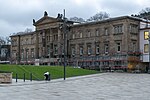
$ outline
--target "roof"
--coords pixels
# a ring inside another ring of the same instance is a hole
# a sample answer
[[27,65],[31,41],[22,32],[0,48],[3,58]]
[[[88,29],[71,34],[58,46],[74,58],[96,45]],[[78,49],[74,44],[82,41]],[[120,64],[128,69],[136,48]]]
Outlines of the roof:
[[[119,20],[124,19],[128,19],[126,18],[135,20],[140,21],[145,21],[142,19],[137,17],[129,16],[120,16],[122,17],[117,17],[105,19],[106,20],[97,21],[82,23],[78,24],[74,24],[73,27],[83,26],[88,25],[92,25],[102,23],[106,23],[107,22]],[[50,22],[63,22],[63,20],[62,19],[58,19],[53,17],[49,17],[48,15],[44,16],[42,18],[35,22],[34,23],[33,25],[35,26],[41,23],[43,24],[45,23],[49,23],[47,22],[42,23],[44,20],[48,20]],[[10,37],[16,36],[31,35],[35,33],[36,32],[30,32],[26,33],[22,32],[19,32],[19,33],[11,35]],[[73,23],[73,21],[66,21],[69,23]]]
[[102,23],[113,21],[124,19],[128,18],[129,19],[137,20],[138,21],[142,21],[142,19],[140,18],[129,16],[122,16],[120,17],[108,18],[104,20],[96,21],[83,23],[73,25],[74,27],[78,26],[77,27],[79,26],[90,25]]
[[150,30],[150,27],[146,27],[144,28],[140,28],[140,30]]
[[23,32],[19,32],[10,36],[11,37],[20,36],[27,35],[31,35],[35,33],[36,32],[25,32],[27,33]]
[[[56,22],[63,22],[63,19],[59,19],[61,18],[57,19],[59,18],[50,17],[47,15],[48,16],[43,16],[42,18],[35,22],[33,22],[33,25],[36,26],[40,24],[45,24],[51,22],[51,23]],[[70,20],[66,21],[69,23],[73,23],[73,21],[68,21]],[[44,21],[44,20],[48,20],[45,22]],[[42,23],[43,21],[44,23]]]
[[51,22],[56,22],[58,20],[56,18],[47,16],[45,16],[43,17],[34,23],[32,24],[35,26],[39,24],[43,21],[47,19],[53,21]]
[[37,21],[36,22],[33,18],[33,25],[35,26],[41,23],[44,24],[42,23],[43,21],[48,19],[49,22],[56,22],[57,20],[57,18],[51,17],[49,17],[47,12],[45,10],[44,15],[42,18]]

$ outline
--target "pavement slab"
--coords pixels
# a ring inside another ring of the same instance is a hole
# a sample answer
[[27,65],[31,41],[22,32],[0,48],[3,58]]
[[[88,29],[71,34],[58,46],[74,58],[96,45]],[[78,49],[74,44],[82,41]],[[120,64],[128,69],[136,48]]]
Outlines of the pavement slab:
[[82,76],[76,77],[66,78],[66,80],[61,79],[57,79],[49,81],[34,81],[30,82],[30,81],[23,82],[23,80],[18,80],[17,84],[14,79],[12,83],[13,84],[0,84],[0,96],[1,100],[150,100],[150,74],[141,74],[121,73],[99,73],[101,74],[97,74]]

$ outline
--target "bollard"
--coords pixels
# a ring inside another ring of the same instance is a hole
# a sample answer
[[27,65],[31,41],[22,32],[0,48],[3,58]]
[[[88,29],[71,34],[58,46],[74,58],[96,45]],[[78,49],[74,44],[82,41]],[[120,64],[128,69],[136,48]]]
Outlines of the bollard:
[[18,76],[16,72],[16,81],[17,83]]
[[32,73],[30,73],[30,81],[32,81]]
[[25,74],[24,72],[24,76],[23,79],[25,83]]

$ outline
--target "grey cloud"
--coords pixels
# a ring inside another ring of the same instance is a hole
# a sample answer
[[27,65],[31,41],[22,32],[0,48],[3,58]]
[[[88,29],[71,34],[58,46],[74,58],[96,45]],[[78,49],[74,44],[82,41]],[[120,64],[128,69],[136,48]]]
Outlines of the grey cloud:
[[109,4],[106,0],[103,0],[101,1],[102,5],[101,6],[105,9],[107,9],[108,13],[110,13],[111,16],[115,16],[128,15],[134,14],[139,12],[141,8],[137,7],[140,6],[135,2],[137,1],[127,0],[109,0]]
[[49,15],[49,16],[56,17],[57,15],[57,13],[63,13],[63,9],[66,9],[66,16],[69,17],[73,17],[75,16],[80,17],[86,19],[100,11],[104,11],[110,14],[111,17],[116,16],[125,15],[129,15],[133,13],[138,13],[140,10],[145,8],[145,6],[141,6],[146,2],[149,0],[142,0],[142,4],[140,6],[136,1],[128,0],[0,0],[0,27],[1,25],[0,31],[0,35],[2,35],[4,34],[9,36],[10,33],[12,33],[25,30],[25,28],[34,28],[32,24],[32,21],[33,17],[36,21],[37,20],[43,16],[44,11],[47,11]]

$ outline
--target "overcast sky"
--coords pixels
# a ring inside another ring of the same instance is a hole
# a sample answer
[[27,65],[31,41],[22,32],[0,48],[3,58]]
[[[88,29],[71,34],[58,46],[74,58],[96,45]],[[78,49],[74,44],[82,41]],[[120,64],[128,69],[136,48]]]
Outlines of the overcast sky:
[[42,17],[43,17],[44,10],[45,11],[47,11],[49,16],[56,17],[58,13],[63,13],[63,9],[67,10],[66,11],[66,15],[68,18],[76,16],[79,17],[86,19],[101,11],[102,11],[106,12],[110,14],[110,17],[124,16],[125,15],[138,14],[141,10],[147,8],[145,7],[150,7],[150,1],[148,0],[0,0],[0,36],[6,37],[4,36],[10,36],[10,34],[15,33],[22,31],[23,31],[27,28],[34,30],[34,26],[32,24],[32,19],[35,19],[36,21]]

